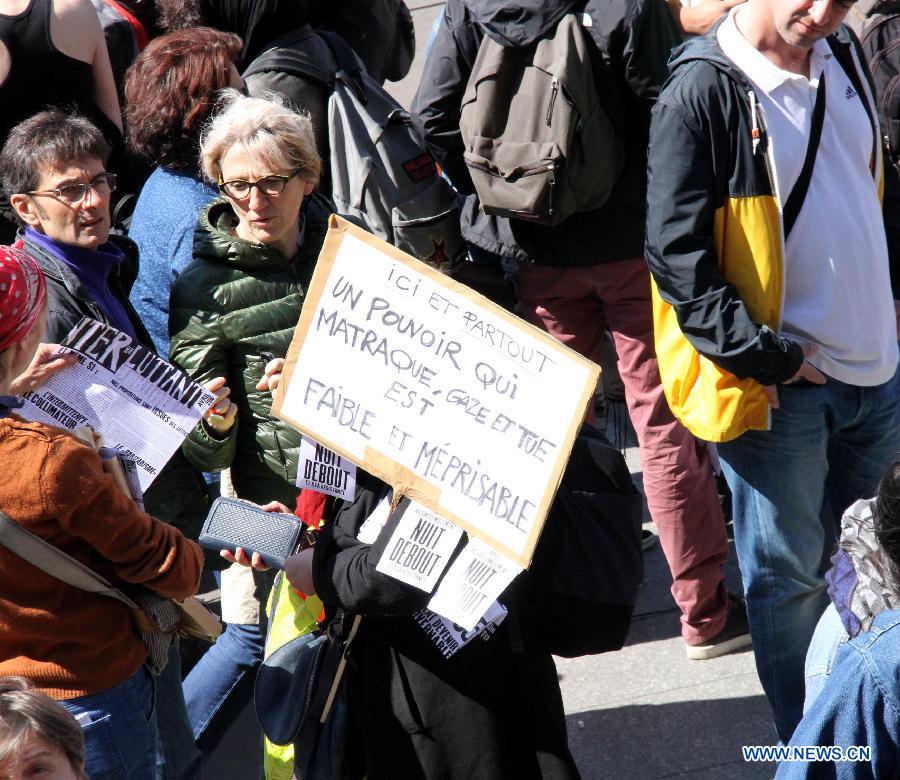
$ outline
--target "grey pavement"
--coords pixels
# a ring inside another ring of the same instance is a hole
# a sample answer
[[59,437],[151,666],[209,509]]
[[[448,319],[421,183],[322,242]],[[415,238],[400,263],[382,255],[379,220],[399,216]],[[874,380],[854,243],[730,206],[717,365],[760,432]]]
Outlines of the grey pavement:
[[[662,778],[686,778],[690,780],[738,780],[773,777],[775,767],[771,764],[743,763],[740,746],[775,744],[770,713],[757,677],[751,650],[708,661],[687,661],[679,630],[679,613],[669,590],[672,581],[659,545],[645,553],[645,581],[626,646],[619,652],[573,659],[556,659],[567,719],[571,749],[585,780],[652,780]],[[250,708],[232,726],[220,749],[210,757],[204,775],[212,780],[252,780],[258,776],[259,732]],[[425,42],[444,2],[408,1],[416,26],[417,56],[411,72],[404,80],[386,87],[407,108],[418,85]],[[633,434],[629,433],[625,452],[636,483],[640,487],[640,470]],[[726,575],[730,590],[740,594],[740,581],[732,544]]]

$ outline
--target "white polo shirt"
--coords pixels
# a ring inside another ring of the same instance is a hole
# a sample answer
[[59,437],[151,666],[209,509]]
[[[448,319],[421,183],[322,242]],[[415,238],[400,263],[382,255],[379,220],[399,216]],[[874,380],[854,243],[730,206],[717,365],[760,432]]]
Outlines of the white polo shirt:
[[819,352],[810,361],[827,376],[858,386],[876,386],[891,379],[898,363],[895,316],[882,211],[870,166],[875,136],[864,105],[865,96],[859,95],[825,40],[817,41],[811,49],[810,79],[777,67],[745,39],[734,22],[743,8],[737,5],[716,32],[721,49],[750,80],[767,125],[779,201],[783,206],[800,173],[806,155],[819,77],[826,73],[826,115],[810,187],[785,249],[785,290],[780,333],[791,341],[819,345]]

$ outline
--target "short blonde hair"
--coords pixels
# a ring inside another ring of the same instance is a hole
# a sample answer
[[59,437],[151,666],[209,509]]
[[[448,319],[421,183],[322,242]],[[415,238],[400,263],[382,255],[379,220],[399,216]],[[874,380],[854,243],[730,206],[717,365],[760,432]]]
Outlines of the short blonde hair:
[[248,97],[233,89],[223,90],[215,113],[201,135],[200,147],[202,172],[211,183],[220,182],[222,158],[233,145],[241,144],[255,165],[290,171],[298,170],[300,179],[316,184],[320,178],[321,162],[316,151],[312,123],[308,116],[293,111],[282,97],[273,93],[266,93],[261,97]]

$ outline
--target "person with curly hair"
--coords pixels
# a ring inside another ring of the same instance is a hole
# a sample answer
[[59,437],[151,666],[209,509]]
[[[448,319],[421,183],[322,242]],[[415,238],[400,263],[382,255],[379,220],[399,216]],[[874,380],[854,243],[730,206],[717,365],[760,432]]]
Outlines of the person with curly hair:
[[217,196],[217,191],[201,179],[199,168],[199,140],[201,130],[213,111],[218,91],[229,86],[241,88],[243,83],[234,65],[243,45],[239,36],[205,27],[196,27],[166,34],[152,41],[143,51],[128,71],[125,92],[128,143],[132,151],[156,167],[141,191],[132,219],[129,235],[138,245],[142,265],[129,297],[149,332],[159,354],[167,356],[169,348],[168,319],[168,293],[176,278],[192,259],[193,232],[202,208]]

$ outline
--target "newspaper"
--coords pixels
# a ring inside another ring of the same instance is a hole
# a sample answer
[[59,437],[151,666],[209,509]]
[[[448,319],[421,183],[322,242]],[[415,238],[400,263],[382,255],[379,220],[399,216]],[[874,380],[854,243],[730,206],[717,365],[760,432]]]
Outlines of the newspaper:
[[53,376],[37,390],[24,393],[25,406],[19,412],[25,418],[72,430],[87,425],[101,435],[104,445],[114,450],[135,465],[141,490],[145,492],[157,475],[215,400],[215,396],[127,334],[85,316],[61,343],[61,352],[74,352],[78,358],[77,363]]

